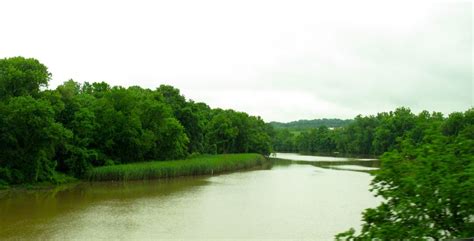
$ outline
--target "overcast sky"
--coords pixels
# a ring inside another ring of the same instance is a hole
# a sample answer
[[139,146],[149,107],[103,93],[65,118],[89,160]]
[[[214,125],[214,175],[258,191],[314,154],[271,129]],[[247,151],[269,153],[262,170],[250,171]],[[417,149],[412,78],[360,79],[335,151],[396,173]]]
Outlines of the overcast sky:
[[472,78],[473,37],[472,1],[320,1],[231,1],[145,1],[139,0],[115,1],[44,1],[1,0],[0,5],[0,58],[18,56],[37,58],[48,67],[53,76],[50,89],[71,78],[80,82],[106,81],[110,84],[126,86],[137,85],[153,89],[162,84],[177,86],[187,98],[206,103],[212,107],[229,108],[260,116],[267,121],[285,121],[320,118],[352,118],[358,114],[372,114],[382,111],[389,111],[399,106],[408,106],[416,113],[424,109],[446,113],[466,110],[474,105],[474,90]]

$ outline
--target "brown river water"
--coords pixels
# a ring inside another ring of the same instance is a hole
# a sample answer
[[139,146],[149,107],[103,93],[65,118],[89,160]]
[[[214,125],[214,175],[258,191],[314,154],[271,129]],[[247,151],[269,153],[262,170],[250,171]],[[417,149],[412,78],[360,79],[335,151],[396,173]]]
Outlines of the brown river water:
[[368,173],[327,169],[308,165],[287,164],[274,166],[270,169],[249,171],[213,176],[164,180],[119,183],[115,182],[91,183],[83,183],[60,187],[53,190],[17,191],[0,191],[0,240],[161,240],[207,240],[211,239],[240,240],[332,240],[334,235],[351,227],[360,228],[361,212],[366,208],[375,206],[381,201],[368,191],[372,177]]

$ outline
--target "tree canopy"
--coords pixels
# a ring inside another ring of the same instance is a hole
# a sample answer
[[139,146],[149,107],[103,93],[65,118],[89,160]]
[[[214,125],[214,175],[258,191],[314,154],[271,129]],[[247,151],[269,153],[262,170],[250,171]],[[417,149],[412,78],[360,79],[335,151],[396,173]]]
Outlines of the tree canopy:
[[400,107],[394,111],[378,113],[377,115],[367,116],[357,116],[347,125],[336,128],[329,128],[323,125],[317,128],[312,128],[297,132],[292,132],[290,128],[275,129],[275,135],[273,139],[273,146],[275,151],[280,151],[284,152],[289,151],[304,153],[313,153],[329,155],[339,154],[344,155],[369,156],[378,156],[397,147],[398,143],[397,140],[407,135],[418,135],[421,130],[428,125],[429,119],[439,120],[443,119],[442,114],[434,112],[432,116],[426,111],[420,113],[418,116],[412,113],[409,108]]
[[11,58],[0,60],[0,100],[4,100],[10,97],[29,95],[36,96],[38,95],[42,87],[46,87],[51,76],[46,67],[37,60],[36,59],[19,57],[15,57]]
[[212,109],[205,104],[188,100],[175,88],[164,84],[153,90],[134,86],[126,88],[119,86],[111,86],[105,82],[95,83],[79,83],[72,80],[67,81],[53,90],[45,89],[51,76],[46,67],[37,60],[20,57],[0,59],[0,184],[12,184],[54,181],[56,174],[60,172],[81,178],[91,167],[154,160],[182,159],[192,153],[222,153],[255,152],[267,155],[271,152],[271,128],[259,118],[231,110]]
[[330,128],[334,128],[346,126],[352,122],[353,120],[348,119],[348,120],[339,119],[333,118],[335,119],[330,119],[325,118],[321,119],[305,120],[292,121],[287,123],[277,122],[270,122],[271,125],[276,129],[287,129],[295,131],[301,131],[309,129],[317,128],[323,126],[329,127]]

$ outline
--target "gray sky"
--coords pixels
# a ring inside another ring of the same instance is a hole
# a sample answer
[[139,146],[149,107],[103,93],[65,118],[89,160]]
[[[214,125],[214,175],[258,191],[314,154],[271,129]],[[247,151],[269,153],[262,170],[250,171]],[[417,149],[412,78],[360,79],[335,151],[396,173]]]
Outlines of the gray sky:
[[330,117],[351,118],[358,114],[369,114],[392,110],[399,106],[408,106],[415,112],[425,109],[444,112],[463,111],[473,106],[472,59],[473,5],[471,1],[345,1],[240,1],[144,1],[140,0],[114,1],[45,1],[1,0],[0,5],[0,58],[16,56],[34,57],[47,65],[54,76],[49,86],[53,88],[71,78],[80,82],[105,81],[113,85],[129,86],[134,85],[151,88],[164,84],[174,85],[188,98],[208,104],[212,107],[230,108],[261,116],[267,121],[284,121]]

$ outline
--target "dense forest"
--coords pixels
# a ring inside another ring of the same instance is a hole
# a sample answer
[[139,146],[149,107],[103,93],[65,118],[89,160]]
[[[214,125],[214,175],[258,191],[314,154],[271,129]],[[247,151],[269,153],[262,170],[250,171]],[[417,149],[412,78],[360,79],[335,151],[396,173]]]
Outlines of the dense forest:
[[260,118],[232,110],[212,109],[204,103],[197,103],[191,100],[186,100],[179,90],[171,86],[162,85],[154,90],[146,89],[136,86],[126,88],[119,86],[111,86],[105,82],[80,84],[72,80],[67,81],[53,90],[47,88],[51,75],[46,67],[37,60],[20,57],[0,59],[0,185],[42,182],[57,182],[62,173],[81,178],[91,167],[155,160],[164,160],[184,158],[190,154],[203,153],[259,153],[268,155],[271,151],[271,140],[272,128]]
[[326,126],[322,126],[306,130],[299,133],[295,133],[288,129],[276,129],[273,143],[275,151],[288,152],[313,153],[332,155],[336,154],[345,155],[368,156],[378,156],[388,151],[396,149],[400,146],[400,140],[408,136],[412,137],[417,142],[422,141],[424,129],[443,122],[443,128],[455,128],[447,126],[452,122],[452,119],[458,118],[463,113],[454,113],[447,118],[440,113],[435,112],[431,113],[424,111],[417,115],[413,113],[407,108],[401,107],[394,111],[378,113],[376,116],[357,116],[347,125],[342,127],[331,129]]
[[345,120],[333,118],[329,119],[325,118],[321,119],[305,120],[302,120],[294,121],[286,123],[278,122],[270,122],[269,124],[273,126],[276,129],[288,129],[294,131],[303,131],[308,129],[317,128],[323,126],[329,127],[330,128],[334,128],[346,126],[353,121],[351,120]]

